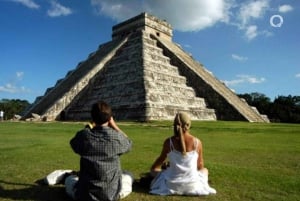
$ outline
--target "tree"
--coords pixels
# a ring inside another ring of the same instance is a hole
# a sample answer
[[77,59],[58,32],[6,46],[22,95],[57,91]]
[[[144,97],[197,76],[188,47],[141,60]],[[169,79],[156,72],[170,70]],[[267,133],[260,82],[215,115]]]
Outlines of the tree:
[[26,108],[30,106],[30,104],[27,100],[13,99],[2,99],[0,102],[0,110],[3,110],[4,112],[4,118],[7,119],[12,119],[16,114],[18,115],[22,115],[22,113]]
[[270,98],[267,97],[263,94],[256,92],[254,93],[239,94],[238,96],[245,99],[249,105],[256,107],[258,111],[262,114],[266,114],[271,121],[274,122],[295,123],[300,123],[300,96],[279,96],[275,98],[274,102],[271,102]]
[[270,110],[271,102],[270,98],[263,94],[262,93],[254,92],[254,93],[247,94],[249,93],[243,94],[239,94],[238,96],[245,99],[248,104],[257,108],[258,111],[262,114],[268,114]]
[[279,96],[276,98],[275,99],[272,105],[272,109],[270,112],[270,116],[272,116],[272,118],[280,119],[281,122],[292,123],[300,123],[300,96],[294,96],[288,95],[290,96]]

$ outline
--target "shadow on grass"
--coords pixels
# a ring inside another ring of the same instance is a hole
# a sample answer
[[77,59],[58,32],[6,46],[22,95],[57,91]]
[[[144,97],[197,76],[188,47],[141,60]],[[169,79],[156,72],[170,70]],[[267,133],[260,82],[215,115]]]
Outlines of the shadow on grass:
[[[35,184],[17,183],[6,181],[0,180],[0,200],[2,199],[15,200],[24,200],[45,201],[70,201],[71,199],[66,195],[64,186],[63,185],[53,186],[42,185],[37,182]],[[3,186],[7,187],[7,189],[6,190]]]
[[140,178],[134,180],[132,188],[133,188],[133,192],[144,194],[150,195],[149,194],[150,186],[151,182],[153,179],[153,178],[149,173],[145,173],[143,174],[142,174]]
[[[49,186],[42,183],[41,180],[37,180],[34,184],[23,183],[19,183],[0,180],[0,199],[15,200],[23,200],[46,201],[72,201],[66,194],[64,185]],[[133,192],[144,194],[149,194],[149,188],[148,183],[142,183],[137,179],[133,184]]]
[[139,181],[135,180],[137,181],[134,181],[132,188],[133,192],[141,193],[146,194],[150,194],[148,193],[149,191],[149,187],[141,185]]

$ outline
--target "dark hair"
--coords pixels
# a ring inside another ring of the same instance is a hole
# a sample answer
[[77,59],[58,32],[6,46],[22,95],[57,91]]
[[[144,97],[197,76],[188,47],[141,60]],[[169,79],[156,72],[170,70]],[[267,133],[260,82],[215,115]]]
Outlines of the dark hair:
[[110,106],[106,103],[102,101],[100,101],[92,105],[91,114],[91,115],[93,122],[97,124],[101,124],[105,123],[109,121],[112,115],[112,111]]

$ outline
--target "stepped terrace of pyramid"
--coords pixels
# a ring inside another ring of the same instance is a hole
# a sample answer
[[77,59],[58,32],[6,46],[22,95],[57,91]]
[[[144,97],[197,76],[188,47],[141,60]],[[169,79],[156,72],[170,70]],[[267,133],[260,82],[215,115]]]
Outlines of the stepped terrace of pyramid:
[[43,96],[38,97],[22,118],[27,120],[34,114],[38,114],[46,121],[59,120],[77,121],[90,119],[90,108],[93,103],[100,100],[105,101],[112,106],[115,119],[144,121],[157,120],[172,120],[177,112],[182,111],[188,112],[193,120],[237,120],[253,122],[268,122],[268,118],[246,103],[207,70],[203,65],[196,61],[178,45],[172,41],[172,27],[167,22],[147,13],[141,14],[112,27],[112,40],[99,46],[97,50],[89,55],[85,61],[80,62],[74,70],[69,71],[63,79],[58,80],[55,86],[47,89]]

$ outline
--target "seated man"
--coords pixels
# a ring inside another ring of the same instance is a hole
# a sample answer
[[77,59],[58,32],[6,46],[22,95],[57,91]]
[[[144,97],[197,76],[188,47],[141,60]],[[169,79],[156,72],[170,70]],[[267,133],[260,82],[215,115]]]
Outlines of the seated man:
[[78,132],[70,142],[71,146],[75,153],[80,154],[80,166],[79,177],[72,175],[68,177],[65,182],[67,194],[75,200],[90,201],[111,201],[124,198],[132,192],[132,187],[133,179],[130,174],[122,172],[120,162],[120,155],[127,152],[131,149],[132,143],[130,139],[119,129],[112,116],[111,107],[104,102],[97,102],[92,107],[91,114],[93,122],[93,128],[86,128]]

